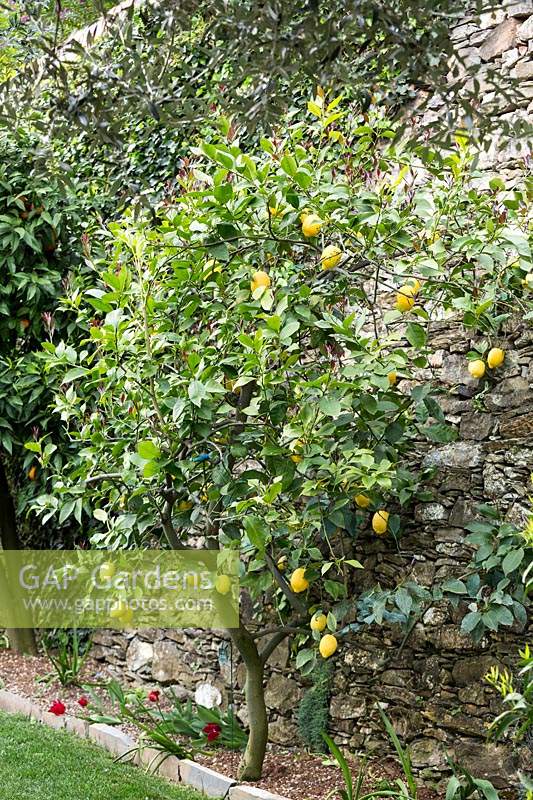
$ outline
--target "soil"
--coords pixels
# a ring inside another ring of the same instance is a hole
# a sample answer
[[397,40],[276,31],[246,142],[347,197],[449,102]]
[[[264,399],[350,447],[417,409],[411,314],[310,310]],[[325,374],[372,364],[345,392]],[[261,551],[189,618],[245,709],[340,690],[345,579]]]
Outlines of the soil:
[[[337,765],[327,756],[289,750],[272,746],[266,757],[262,779],[252,785],[293,800],[338,800],[343,783],[341,772]],[[87,693],[78,687],[62,687],[56,679],[43,680],[51,671],[50,661],[44,656],[22,656],[4,648],[0,653],[0,687],[29,698],[47,711],[54,700],[59,699],[65,704],[67,713],[81,717],[87,716],[78,703],[79,698]],[[391,789],[390,783],[402,777],[401,769],[391,758],[383,761],[372,760],[368,762],[364,784],[365,791]],[[212,753],[197,756],[197,761],[227,776],[236,778],[240,753],[215,748]],[[98,662],[87,658],[83,671],[81,683],[102,683],[111,676]],[[437,800],[439,795],[429,788],[422,788],[418,795],[419,800]],[[139,733],[132,725],[120,726],[131,735],[135,736]],[[352,759],[351,764],[354,781],[358,770],[358,763]],[[100,697],[105,708],[105,693],[93,688],[94,692]]]

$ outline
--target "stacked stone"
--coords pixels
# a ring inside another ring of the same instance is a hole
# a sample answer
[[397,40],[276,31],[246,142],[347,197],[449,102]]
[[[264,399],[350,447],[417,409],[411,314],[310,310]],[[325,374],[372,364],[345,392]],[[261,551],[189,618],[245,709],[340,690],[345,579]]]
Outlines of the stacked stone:
[[[522,162],[531,153],[531,135],[533,115],[533,0],[508,0],[502,7],[474,16],[466,17],[454,29],[451,34],[455,55],[451,60],[447,89],[474,100],[477,111],[494,132],[487,138],[479,163],[484,167],[499,167],[514,162]],[[448,104],[454,100],[451,94],[446,98],[440,95],[433,96],[427,104],[421,125],[430,126],[449,111]]]

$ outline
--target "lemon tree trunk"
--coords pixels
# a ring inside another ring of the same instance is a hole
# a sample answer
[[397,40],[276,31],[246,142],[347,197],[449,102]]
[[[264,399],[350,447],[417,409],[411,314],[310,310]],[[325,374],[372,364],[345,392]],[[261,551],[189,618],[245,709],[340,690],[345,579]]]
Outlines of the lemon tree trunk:
[[238,779],[250,781],[258,780],[261,776],[268,738],[268,722],[264,691],[264,666],[255,641],[249,632],[242,625],[237,629],[231,629],[229,633],[243,660],[246,669],[245,696],[247,707],[249,726],[249,739],[239,767]]
[[[0,543],[3,550],[20,550],[20,543],[17,530],[15,509],[3,462],[0,457]],[[7,634],[11,648],[17,652],[27,654],[36,654],[37,651],[35,637],[33,629],[7,629]]]

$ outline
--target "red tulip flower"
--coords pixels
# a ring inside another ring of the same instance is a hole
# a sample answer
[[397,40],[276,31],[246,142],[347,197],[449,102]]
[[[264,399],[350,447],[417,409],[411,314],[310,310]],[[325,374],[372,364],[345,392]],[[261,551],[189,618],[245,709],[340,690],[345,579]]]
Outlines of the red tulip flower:
[[87,707],[89,703],[89,701],[87,697],[83,696],[78,699],[78,704],[83,708]]
[[212,742],[218,738],[221,732],[221,728],[218,724],[214,723],[207,723],[203,729],[203,733],[207,734],[207,741]]
[[65,705],[59,700],[55,700],[51,705],[48,710],[51,713],[57,716],[61,716],[65,713],[66,709]]
[[160,693],[159,690],[152,690],[148,695],[148,700],[151,702],[158,702],[160,697]]

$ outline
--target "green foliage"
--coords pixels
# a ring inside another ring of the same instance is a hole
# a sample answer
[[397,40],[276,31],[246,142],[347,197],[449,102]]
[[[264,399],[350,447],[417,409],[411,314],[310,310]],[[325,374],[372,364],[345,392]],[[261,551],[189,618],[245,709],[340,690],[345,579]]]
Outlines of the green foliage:
[[70,631],[56,631],[53,637],[43,637],[43,646],[47,657],[53,668],[53,672],[43,679],[47,681],[58,680],[62,686],[79,686],[84,665],[92,647],[90,639],[81,644],[78,631],[74,629]]
[[174,691],[170,690],[164,694],[172,706],[171,711],[158,710],[157,716],[175,735],[185,736],[191,740],[195,747],[206,747],[206,735],[204,731],[207,725],[216,725],[220,730],[211,744],[232,750],[241,750],[245,748],[248,737],[236,717],[231,707],[224,710],[214,707],[210,709],[198,704],[194,704],[189,700],[184,703],[179,701]]
[[332,667],[330,662],[317,662],[310,676],[313,685],[305,692],[298,709],[298,723],[300,738],[315,752],[322,752],[324,748],[324,739],[322,734],[327,732],[329,716],[329,705],[331,693]]
[[460,629],[472,635],[475,641],[479,641],[487,632],[495,632],[502,626],[512,626],[516,622],[523,626],[527,624],[528,591],[522,580],[523,572],[531,564],[531,550],[526,546],[522,532],[512,525],[500,520],[496,509],[486,506],[478,508],[486,519],[466,524],[470,532],[465,541],[474,546],[475,552],[464,580],[453,579],[444,583],[441,588],[444,594],[455,607],[466,600],[468,604],[468,612],[463,618]]
[[[473,120],[486,127],[490,125],[491,115],[478,113],[474,73],[458,54],[450,74],[450,57],[454,49],[448,31],[465,12],[459,0],[404,0],[388,3],[385,10],[376,0],[359,0],[348,7],[340,0],[317,0],[304,4],[294,0],[260,6],[251,0],[234,0],[222,5],[214,0],[187,0],[177,8],[172,0],[161,0],[156,3],[140,3],[113,23],[102,40],[87,47],[79,45],[60,53],[51,43],[60,42],[66,32],[37,24],[35,34],[26,45],[32,54],[41,52],[45,76],[35,88],[31,73],[14,77],[3,96],[4,123],[9,124],[25,104],[34,106],[43,96],[48,122],[69,132],[76,123],[95,137],[120,138],[121,122],[133,108],[138,118],[149,117],[171,123],[177,129],[194,127],[198,120],[208,117],[214,101],[249,123],[278,124],[280,113],[287,111],[287,97],[300,99],[301,87],[311,79],[329,87],[345,85],[363,112],[375,94],[394,111],[422,87],[433,88],[445,98],[449,116],[454,112],[473,127]],[[481,0],[473,4],[471,13],[490,11],[491,4]],[[488,77],[498,86],[498,72],[489,68]],[[505,91],[517,95],[514,84]],[[452,128],[446,119],[446,134]]]
[[[106,692],[106,702],[101,701],[101,692],[93,692],[93,685],[86,685],[91,697],[87,718],[92,722],[102,722],[113,725],[119,725],[126,722],[136,724],[143,732],[144,740],[148,739],[161,754],[185,756],[185,746],[176,742],[175,737],[188,740],[186,757],[191,757],[195,751],[211,746],[219,746],[232,750],[243,750],[248,738],[231,708],[224,710],[216,708],[208,709],[191,701],[181,702],[173,690],[168,690],[161,701],[157,691],[151,700],[143,689],[125,691],[117,680],[112,680],[97,687]],[[216,734],[211,742],[207,737],[206,726],[216,726]],[[113,709],[109,712],[109,700]]]
[[[362,762],[354,787],[350,765],[340,750],[330,737],[323,733],[323,738],[341,770],[346,787],[340,791],[342,800],[369,800],[373,798],[390,797],[399,800],[416,800],[419,791],[413,772],[409,752],[401,743],[391,722],[379,705],[378,709],[386,731],[398,755],[400,764],[407,783],[398,778],[392,783],[387,781],[385,785],[375,789],[369,793],[363,793],[363,785],[366,772],[366,760]],[[475,778],[462,766],[448,759],[449,764],[453,772],[447,784],[445,800],[466,800],[471,797],[476,797],[480,800],[499,800],[499,796],[493,784],[487,780]]]
[[476,797],[480,800],[499,800],[498,792],[490,781],[473,777],[464,767],[449,760],[448,760],[454,774],[449,780],[446,791],[445,800],[467,800],[467,798]]
[[497,667],[493,667],[485,677],[486,681],[501,695],[505,706],[504,711],[497,716],[490,726],[489,733],[491,737],[498,739],[511,731],[515,739],[520,740],[533,731],[533,655],[527,643],[523,651],[519,652],[519,669],[516,679],[516,689],[514,676],[506,670],[502,671]]
[[408,748],[404,747],[401,743],[391,722],[379,704],[377,708],[386,731],[397,753],[405,777],[407,782],[408,792],[412,799],[416,800],[418,791],[416,781],[414,777],[410,753]]

